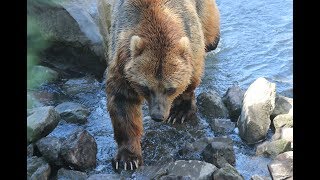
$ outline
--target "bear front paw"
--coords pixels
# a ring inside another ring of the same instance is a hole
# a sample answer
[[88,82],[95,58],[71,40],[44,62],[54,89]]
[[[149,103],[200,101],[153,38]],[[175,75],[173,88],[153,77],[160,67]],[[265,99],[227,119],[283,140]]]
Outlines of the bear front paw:
[[169,123],[175,124],[175,122],[184,123],[185,120],[189,119],[193,119],[195,116],[196,110],[196,106],[192,99],[190,100],[183,100],[178,103],[175,103],[173,107],[171,108],[169,116],[166,122]]
[[113,159],[112,164],[116,171],[118,171],[121,169],[127,170],[131,170],[138,169],[139,166],[143,165],[143,163],[142,156],[137,153],[133,153],[126,149],[121,149],[123,150],[119,150],[115,158]]

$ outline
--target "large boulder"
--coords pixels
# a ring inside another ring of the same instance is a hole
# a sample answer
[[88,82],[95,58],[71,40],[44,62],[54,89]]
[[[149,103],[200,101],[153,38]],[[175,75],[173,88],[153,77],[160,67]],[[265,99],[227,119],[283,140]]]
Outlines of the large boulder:
[[234,85],[228,89],[226,93],[223,97],[222,99],[225,105],[229,112],[230,118],[233,122],[236,122],[241,113],[242,104],[244,95],[245,92],[238,86],[236,85]]
[[47,107],[42,107],[36,108],[31,111],[31,115],[27,117],[27,138],[28,142],[34,142],[43,137],[47,135],[56,127],[60,120],[60,116],[58,112],[56,112],[53,106],[45,106]]
[[271,175],[274,180],[281,179],[293,179],[293,151],[289,151],[278,155],[269,165],[268,163],[268,168]]
[[[102,74],[106,67],[104,41],[99,28],[98,4],[96,0],[85,0],[83,1],[79,0],[57,1],[35,1],[28,1],[27,6],[27,13],[30,17],[34,18],[36,23],[40,29],[41,35],[49,42],[51,46],[45,50],[41,56],[41,60],[57,68],[65,71],[89,73],[102,78]],[[110,13],[105,15],[110,18]]]
[[87,177],[86,173],[78,171],[70,170],[62,168],[58,170],[57,175],[57,180],[86,180],[87,178]]
[[33,157],[27,158],[27,179],[34,180],[45,180],[49,179],[50,174],[51,172],[51,168],[50,166],[43,158],[34,156]]
[[229,164],[225,164],[225,166],[214,172],[213,177],[214,180],[244,180],[244,178],[234,167]]
[[265,139],[269,128],[271,123],[270,116],[273,111],[275,106],[275,102],[276,86],[275,84],[268,81],[264,78],[259,78],[251,84],[246,92],[244,96],[243,105],[240,118],[237,123],[239,130],[239,134],[241,138],[245,140],[249,144],[253,144],[261,141]]
[[60,114],[61,118],[68,122],[72,123],[76,123],[83,124],[87,122],[87,118],[90,112],[86,107],[78,103],[70,102],[64,102],[55,107],[55,110]]
[[210,92],[204,92],[198,95],[197,100],[197,106],[199,110],[202,115],[210,120],[212,120],[216,118],[228,118],[229,116],[228,110],[227,109],[222,101],[221,97],[218,94],[218,93],[212,90],[208,91]]
[[211,163],[215,165],[219,168],[223,167],[226,163],[228,163],[234,166],[236,161],[235,156],[232,139],[231,139],[227,137],[217,137],[212,139],[214,140],[209,144],[206,147],[201,154],[202,157],[206,162]]
[[77,170],[83,171],[87,169],[95,167],[96,165],[97,145],[95,140],[94,137],[85,130],[78,130],[72,134],[67,137],[65,141],[63,141],[61,151],[61,155],[66,164],[76,169]]

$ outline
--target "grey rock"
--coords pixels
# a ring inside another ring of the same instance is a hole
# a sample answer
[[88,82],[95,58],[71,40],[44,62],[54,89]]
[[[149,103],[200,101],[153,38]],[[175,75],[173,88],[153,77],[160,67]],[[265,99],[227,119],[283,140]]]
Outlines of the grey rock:
[[256,153],[258,155],[262,155],[269,156],[272,158],[274,158],[281,153],[292,150],[291,149],[291,144],[290,142],[283,139],[278,139],[280,140],[277,140],[269,142],[265,142],[257,146]]
[[33,92],[29,91],[27,91],[27,107],[28,111],[27,113],[28,117],[30,115],[33,108],[36,108],[44,106],[34,95]]
[[242,108],[241,115],[237,123],[239,130],[239,136],[249,144],[253,144],[261,141],[265,139],[269,128],[271,123],[270,116],[275,106],[275,83],[271,83],[264,78],[259,78],[251,84],[246,92],[244,96],[243,106]]
[[272,119],[277,116],[281,114],[288,114],[290,111],[292,114],[293,108],[293,98],[290,98],[280,95],[277,94],[276,96],[275,103],[275,107],[271,115],[271,119]]
[[27,147],[27,157],[32,157],[34,153],[34,144],[29,144]]
[[215,133],[224,135],[229,134],[233,131],[235,127],[235,123],[233,122],[229,119],[215,119],[209,123],[211,127],[211,128],[214,132]]
[[279,93],[280,94],[283,96],[290,98],[293,98],[293,88],[288,88],[290,89],[287,89]]
[[226,93],[223,97],[222,99],[225,105],[228,110],[230,115],[230,119],[234,122],[236,122],[238,119],[241,113],[242,104],[244,95],[245,92],[237,85],[234,85],[228,89]]
[[205,117],[209,119],[222,118],[228,118],[229,116],[228,110],[227,109],[218,94],[218,93],[212,90],[208,91],[210,92],[204,92],[200,94],[197,98],[197,106],[201,114]]
[[63,142],[61,150],[61,155],[65,162],[70,166],[76,169],[77,170],[83,171],[87,169],[95,167],[96,165],[97,145],[93,136],[89,134],[86,130],[80,130],[68,136],[64,142]]
[[290,128],[293,127],[293,115],[289,113],[290,114],[283,114],[276,116],[273,120],[273,124],[275,128],[276,129],[277,129],[281,128],[286,127]]
[[[51,68],[39,65],[35,65],[37,66],[33,66],[31,71],[30,72],[30,76],[33,77],[34,77],[33,80],[34,82],[40,85],[43,83],[45,83],[52,82],[57,80],[59,76],[57,72],[56,71],[51,69]],[[39,79],[34,79],[34,78],[38,78]]]
[[215,165],[219,168],[223,167],[225,165],[224,164],[228,163],[234,166],[235,164],[235,156],[232,139],[231,139],[227,137],[217,137],[209,144],[208,144],[201,154],[201,155],[206,162],[211,163]]
[[51,172],[51,168],[50,166],[43,158],[34,156],[32,157],[27,158],[27,178],[31,180],[45,180],[49,179],[50,174]]
[[119,180],[120,178],[121,177],[117,174],[95,174],[90,176],[89,176],[87,180]]
[[278,155],[275,159],[275,160],[268,164],[268,168],[271,175],[274,180],[287,179],[293,179],[293,151],[289,151]]
[[163,176],[159,179],[162,180],[191,180],[191,177],[189,176],[184,176],[170,175],[165,175],[167,176]]
[[76,95],[80,93],[95,93],[99,90],[100,86],[100,85],[98,81],[92,77],[88,76],[85,76],[87,77],[71,79],[66,82],[65,83],[63,86],[64,91],[68,94],[72,96]]
[[273,180],[269,177],[267,177],[258,175],[254,175],[249,179],[252,180]]
[[54,108],[60,114],[61,118],[68,122],[72,123],[76,123],[83,124],[87,122],[87,118],[90,112],[89,111],[86,107],[80,104],[72,102],[65,102],[61,104],[60,104]]
[[78,171],[63,169],[65,168],[62,168],[58,170],[57,175],[57,180],[86,180],[87,178],[87,177],[86,173]]
[[61,159],[60,154],[62,143],[60,139],[55,137],[45,137],[36,142],[36,145],[39,151],[44,158],[50,163],[59,166],[63,164]]
[[180,176],[185,178],[188,177],[193,180],[207,180],[212,179],[212,175],[217,169],[214,165],[205,162],[194,160],[184,161],[186,160],[177,160],[179,161],[172,162],[167,165],[159,170],[156,174],[159,174],[159,172],[167,172],[166,176],[169,178],[171,175],[171,177],[176,176]]
[[54,107],[50,106],[45,106],[47,107],[41,107],[33,109],[30,116],[28,116],[27,121],[27,136],[28,142],[34,142],[43,137],[49,134],[57,125],[60,120],[60,116],[59,113],[54,110]]
[[225,164],[225,166],[214,172],[213,177],[214,180],[244,180],[244,178],[234,167],[229,164]]
[[293,142],[293,128],[282,128],[281,131],[281,139],[283,139],[290,142]]

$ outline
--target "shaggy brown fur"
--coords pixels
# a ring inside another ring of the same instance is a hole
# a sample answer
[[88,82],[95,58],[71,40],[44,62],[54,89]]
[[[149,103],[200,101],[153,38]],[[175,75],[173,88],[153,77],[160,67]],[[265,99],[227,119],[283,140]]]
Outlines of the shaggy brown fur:
[[143,163],[140,140],[143,133],[141,105],[144,99],[148,102],[151,117],[157,121],[173,121],[181,122],[193,116],[196,110],[194,90],[200,83],[204,65],[205,50],[215,49],[219,39],[219,13],[214,0],[120,0],[114,2],[112,11],[111,36],[109,47],[109,64],[107,78],[107,88],[108,108],[112,121],[115,139],[118,145],[118,152],[115,158],[115,165],[130,168],[132,163],[139,165]]

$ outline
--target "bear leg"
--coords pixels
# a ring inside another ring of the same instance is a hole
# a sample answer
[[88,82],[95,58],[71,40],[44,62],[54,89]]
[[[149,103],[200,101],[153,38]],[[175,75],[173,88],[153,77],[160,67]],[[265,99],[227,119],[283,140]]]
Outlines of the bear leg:
[[108,108],[112,122],[113,127],[114,131],[114,137],[118,145],[118,150],[116,155],[112,163],[117,172],[121,167],[125,170],[133,170],[144,164],[143,163],[141,148],[141,138],[143,131],[142,119],[141,106],[141,100],[133,97],[127,98],[123,95],[111,95],[111,93],[108,97]]

